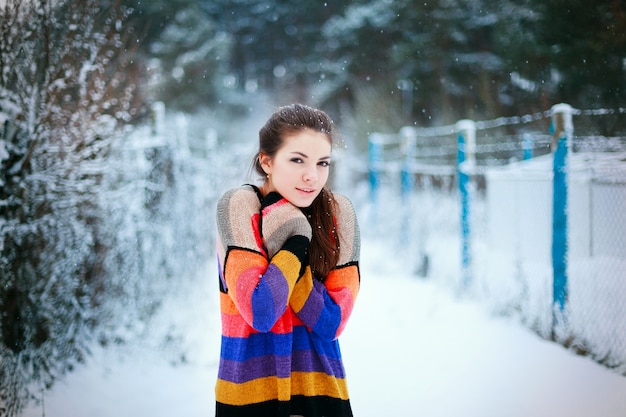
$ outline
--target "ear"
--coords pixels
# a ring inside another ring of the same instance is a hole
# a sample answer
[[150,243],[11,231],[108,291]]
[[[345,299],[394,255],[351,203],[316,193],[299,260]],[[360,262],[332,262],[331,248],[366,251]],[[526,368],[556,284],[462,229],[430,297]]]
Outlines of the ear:
[[264,170],[266,174],[271,174],[271,164],[272,160],[269,155],[268,155],[264,153],[259,153],[259,156],[258,156],[260,164],[263,170]]

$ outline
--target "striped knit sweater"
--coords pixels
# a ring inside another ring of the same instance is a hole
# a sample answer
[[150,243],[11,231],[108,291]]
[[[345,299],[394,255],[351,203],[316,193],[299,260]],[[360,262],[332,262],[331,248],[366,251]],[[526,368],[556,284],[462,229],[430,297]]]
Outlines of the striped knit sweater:
[[220,363],[215,391],[217,416],[352,416],[342,359],[337,339],[345,327],[359,290],[360,278],[358,265],[360,245],[359,229],[353,207],[346,197],[336,194],[337,208],[335,221],[339,238],[340,257],[337,267],[332,270],[323,283],[313,278],[307,262],[309,237],[284,232],[290,220],[289,210],[299,210],[283,199],[261,209],[260,199],[250,185],[229,190],[221,197],[217,207],[217,244],[220,278],[220,303],[222,326],[222,341]]

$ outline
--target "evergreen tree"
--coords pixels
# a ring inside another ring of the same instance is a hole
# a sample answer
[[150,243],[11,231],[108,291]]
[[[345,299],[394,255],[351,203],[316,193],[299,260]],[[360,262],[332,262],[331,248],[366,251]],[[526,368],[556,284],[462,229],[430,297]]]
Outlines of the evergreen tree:
[[193,3],[176,11],[174,16],[167,24],[159,35],[150,44],[148,48],[150,70],[153,75],[151,86],[153,99],[167,103],[168,107],[188,112],[192,112],[218,102],[218,86],[216,82],[220,81],[225,75],[223,68],[228,64],[230,36],[225,32],[218,32],[215,25],[202,9]]
[[320,30],[326,21],[343,10],[349,2],[344,0],[335,2],[322,3],[312,0],[303,1],[289,0],[245,0],[231,1],[219,0],[208,3],[205,7],[221,29],[231,34],[233,39],[230,70],[235,75],[240,88],[245,89],[252,82],[260,88],[297,89],[320,81],[327,70],[324,66],[328,47],[321,35]]
[[555,86],[551,96],[552,101],[557,102],[563,101],[580,108],[608,106],[619,107],[626,101],[626,65],[624,61],[626,56],[626,7],[623,2],[611,0],[599,0],[592,3],[582,0],[565,1],[561,0],[535,1],[535,6],[541,13],[537,36],[544,48],[543,62],[546,62],[545,74]]
[[377,84],[388,85],[387,92],[397,88],[408,91],[413,102],[410,108],[417,110],[411,115],[421,120],[424,124],[453,122],[459,117],[477,116],[499,111],[498,89],[502,82],[503,64],[494,50],[493,41],[494,28],[497,18],[494,1],[445,0],[429,2],[409,0],[391,2],[387,0],[373,0],[350,6],[344,15],[331,20],[324,29],[328,44],[337,45],[333,59],[344,64],[347,70],[346,78],[365,80]]

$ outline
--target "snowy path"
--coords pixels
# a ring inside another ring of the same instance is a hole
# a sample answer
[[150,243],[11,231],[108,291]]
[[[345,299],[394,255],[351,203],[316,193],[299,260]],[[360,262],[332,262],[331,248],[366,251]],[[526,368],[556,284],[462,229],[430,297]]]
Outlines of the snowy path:
[[[504,319],[490,318],[474,304],[456,302],[433,286],[403,278],[395,278],[386,282],[374,280],[362,290],[359,309],[353,317],[352,328],[346,331],[343,343],[343,352],[348,373],[355,416],[362,417],[390,415],[441,417],[459,416],[474,417],[519,416],[626,417],[626,378],[613,374],[586,358],[575,356],[558,345],[544,341],[525,329]],[[383,296],[395,297],[397,304],[376,302]]]
[[[355,417],[406,416],[447,417],[515,417],[519,416],[626,417],[626,378],[615,374],[586,358],[579,357],[557,345],[540,339],[531,332],[509,319],[491,317],[473,302],[457,300],[427,281],[404,275],[375,244],[365,241],[363,247],[362,290],[350,324],[341,339]],[[80,368],[45,395],[45,417],[106,417],[167,416],[204,417],[213,415],[213,390],[219,346],[219,329],[216,325],[214,279],[208,278],[206,287],[199,291],[185,309],[177,310],[181,321],[190,320],[191,354],[186,365],[172,367],[161,357],[148,351],[138,351],[121,359],[118,353],[98,352],[88,367]],[[41,406],[30,408],[23,416],[32,417],[44,415]]]

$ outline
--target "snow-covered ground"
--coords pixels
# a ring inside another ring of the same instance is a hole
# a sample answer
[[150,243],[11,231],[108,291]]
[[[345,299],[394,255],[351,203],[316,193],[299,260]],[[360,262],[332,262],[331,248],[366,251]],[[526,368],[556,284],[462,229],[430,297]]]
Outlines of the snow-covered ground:
[[[492,316],[474,300],[457,298],[428,279],[421,279],[409,274],[385,242],[365,237],[362,246],[362,289],[352,318],[341,340],[354,413],[356,417],[405,416],[448,417],[514,417],[519,416],[626,417],[626,377],[618,375],[587,358],[578,356],[558,345],[541,339],[513,319]],[[23,415],[27,417],[108,417],[167,416],[204,417],[213,415],[214,405],[213,389],[219,352],[219,331],[215,266],[209,264],[206,278],[193,294],[176,296],[164,313],[163,322],[182,330],[160,352],[144,347],[126,347],[111,351],[96,351],[86,366],[77,369],[45,394],[43,404],[31,406]],[[172,347],[178,343],[188,348],[185,358],[175,357]]]

